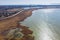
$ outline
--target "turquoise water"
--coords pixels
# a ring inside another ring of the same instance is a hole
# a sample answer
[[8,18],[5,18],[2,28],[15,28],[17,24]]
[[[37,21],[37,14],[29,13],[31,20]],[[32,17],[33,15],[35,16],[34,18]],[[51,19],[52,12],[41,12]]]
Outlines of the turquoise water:
[[21,24],[26,26],[29,27],[31,28],[29,29],[32,29],[34,33],[33,35],[35,36],[35,40],[60,40],[60,9],[38,9],[40,10],[36,10],[32,12],[33,14],[22,22],[21,23]]

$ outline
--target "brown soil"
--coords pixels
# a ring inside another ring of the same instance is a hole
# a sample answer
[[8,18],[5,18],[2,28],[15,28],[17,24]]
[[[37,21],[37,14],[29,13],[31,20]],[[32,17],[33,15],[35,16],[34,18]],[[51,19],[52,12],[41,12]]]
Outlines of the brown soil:
[[8,29],[17,27],[17,26],[19,23],[20,22],[27,18],[28,16],[32,15],[32,11],[31,10],[27,10],[25,11],[24,11],[14,17],[10,18],[0,21],[0,32],[5,30]]
[[[20,31],[24,34],[24,37],[20,39],[23,40],[34,40],[34,37],[28,36],[28,34],[32,34],[33,32],[26,27],[19,24],[19,22],[23,21],[25,21],[23,20],[32,15],[32,12],[34,10],[27,10],[25,11],[24,11],[17,15],[11,18],[10,18],[3,20],[0,21],[0,40],[5,40],[6,39],[7,40],[4,35],[5,31],[8,30],[15,28],[22,28],[23,30],[24,31]],[[16,39],[12,39],[10,40],[14,40]],[[25,37],[25,35],[26,35],[26,36]]]

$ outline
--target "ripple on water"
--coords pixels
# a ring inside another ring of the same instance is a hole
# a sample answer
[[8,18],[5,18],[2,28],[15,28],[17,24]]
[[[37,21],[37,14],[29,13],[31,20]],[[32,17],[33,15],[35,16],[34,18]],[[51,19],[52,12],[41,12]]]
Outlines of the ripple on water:
[[[23,21],[23,22],[21,22],[21,24],[30,27],[34,31],[35,40],[60,40],[60,31],[59,31],[60,30],[60,25],[59,24],[60,23],[60,20],[59,17],[60,17],[60,9],[53,9],[53,10],[50,9],[49,10],[48,9],[43,9],[42,11],[40,8],[39,10],[36,10],[32,12],[33,14],[30,17]],[[44,11],[45,10],[45,11]],[[48,10],[48,11],[47,10]],[[48,11],[49,11],[49,12]]]

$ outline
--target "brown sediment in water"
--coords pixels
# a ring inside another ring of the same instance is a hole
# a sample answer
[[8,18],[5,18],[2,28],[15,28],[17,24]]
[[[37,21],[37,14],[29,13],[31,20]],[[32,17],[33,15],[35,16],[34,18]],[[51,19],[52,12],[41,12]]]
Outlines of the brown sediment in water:
[[[32,15],[32,11],[36,9],[29,9],[31,10],[26,10],[13,17],[6,19],[0,21],[0,40],[6,40],[4,39],[8,40],[7,39],[3,36],[7,34],[5,33],[9,30],[17,28],[21,28],[23,30],[20,32],[24,34],[23,38],[22,38],[18,40],[34,40],[34,37],[29,36],[29,34],[32,35],[33,31],[32,31],[28,28],[25,26],[20,25],[20,23],[18,23],[23,21],[28,17]],[[9,40],[16,40],[12,38],[10,39]]]

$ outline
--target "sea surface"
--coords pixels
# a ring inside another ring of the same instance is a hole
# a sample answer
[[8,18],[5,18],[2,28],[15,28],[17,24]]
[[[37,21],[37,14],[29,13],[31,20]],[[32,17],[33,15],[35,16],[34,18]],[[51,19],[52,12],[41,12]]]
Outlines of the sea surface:
[[35,40],[60,40],[60,9],[41,9],[33,11],[31,16],[26,19],[22,22],[21,23],[21,24],[27,26],[28,28],[29,26],[32,31],[33,29],[33,34],[35,38]]

